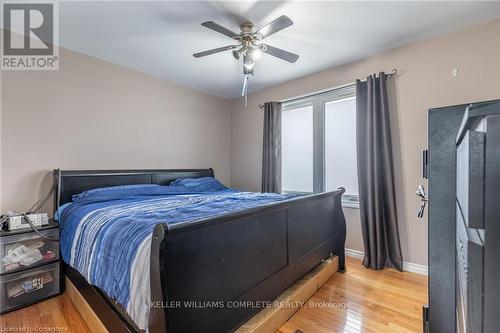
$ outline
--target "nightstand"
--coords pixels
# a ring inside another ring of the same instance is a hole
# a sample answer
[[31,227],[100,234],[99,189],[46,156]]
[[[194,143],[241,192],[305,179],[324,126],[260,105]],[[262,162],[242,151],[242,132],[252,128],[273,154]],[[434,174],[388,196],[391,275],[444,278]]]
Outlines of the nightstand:
[[41,237],[30,228],[4,232],[0,233],[0,315],[44,300],[62,293],[59,245],[59,223],[49,219],[49,224],[37,229],[41,234],[50,238],[50,240]]

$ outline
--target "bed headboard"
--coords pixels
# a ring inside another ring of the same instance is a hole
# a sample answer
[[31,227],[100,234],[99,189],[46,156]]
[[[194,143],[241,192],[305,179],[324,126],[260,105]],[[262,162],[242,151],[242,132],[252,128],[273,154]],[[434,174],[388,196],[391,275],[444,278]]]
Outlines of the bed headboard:
[[55,197],[55,210],[64,203],[71,202],[73,195],[90,189],[113,186],[139,184],[155,184],[166,185],[170,184],[173,180],[181,178],[214,177],[213,169],[182,169],[148,170],[66,170],[54,169],[54,176],[57,186],[57,191]]

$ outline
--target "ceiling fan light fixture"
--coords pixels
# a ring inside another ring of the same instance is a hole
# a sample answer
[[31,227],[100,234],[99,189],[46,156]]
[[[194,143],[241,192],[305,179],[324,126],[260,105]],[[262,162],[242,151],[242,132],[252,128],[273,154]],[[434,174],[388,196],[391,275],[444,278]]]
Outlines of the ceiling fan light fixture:
[[262,53],[258,47],[254,47],[256,48],[253,48],[251,53],[251,57],[256,60],[260,59],[262,55]]
[[245,68],[250,69],[251,69],[255,66],[255,62],[251,57],[247,57],[247,59],[244,63]]
[[243,74],[249,76],[247,75],[252,75],[253,77],[254,73],[254,69],[255,69],[254,65],[248,66],[244,65],[243,68]]

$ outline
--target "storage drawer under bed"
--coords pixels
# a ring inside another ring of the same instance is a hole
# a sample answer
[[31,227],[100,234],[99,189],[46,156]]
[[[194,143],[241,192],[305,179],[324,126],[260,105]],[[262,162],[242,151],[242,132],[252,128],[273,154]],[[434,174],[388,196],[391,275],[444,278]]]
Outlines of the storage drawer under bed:
[[26,271],[10,274],[0,277],[0,288],[1,292],[0,299],[0,313],[4,313],[26,305],[35,303],[60,293],[60,262],[50,264]]
[[51,240],[46,239],[41,237],[35,233],[28,233],[2,237],[0,240],[0,256],[1,260],[0,267],[0,274],[12,273],[59,260],[59,230],[55,228],[40,231],[41,234],[50,238]]

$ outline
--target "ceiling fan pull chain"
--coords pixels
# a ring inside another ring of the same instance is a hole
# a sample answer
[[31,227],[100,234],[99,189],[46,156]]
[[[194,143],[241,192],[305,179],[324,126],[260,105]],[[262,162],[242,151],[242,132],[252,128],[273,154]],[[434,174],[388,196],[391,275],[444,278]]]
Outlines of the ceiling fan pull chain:
[[248,87],[248,75],[245,75],[244,78],[242,93],[242,96],[244,96],[245,103],[245,107],[247,107],[247,103]]

